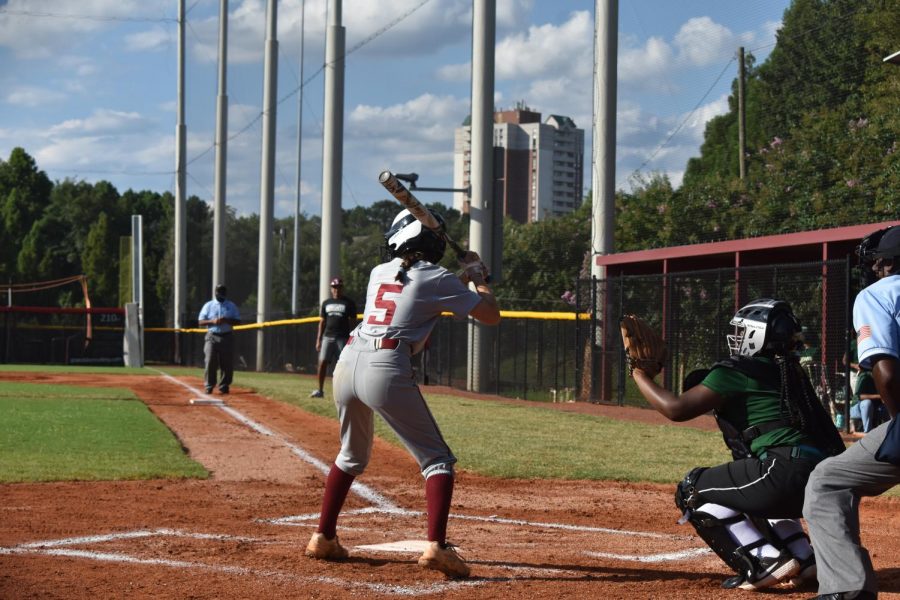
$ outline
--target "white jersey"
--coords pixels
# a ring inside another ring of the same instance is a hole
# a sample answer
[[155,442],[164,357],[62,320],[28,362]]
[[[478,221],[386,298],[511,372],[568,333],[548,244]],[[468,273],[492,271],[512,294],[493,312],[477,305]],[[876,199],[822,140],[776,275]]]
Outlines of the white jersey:
[[406,273],[406,279],[402,282],[396,279],[402,263],[402,258],[397,258],[377,266],[372,270],[368,284],[366,302],[363,318],[353,334],[371,338],[397,339],[409,343],[414,353],[418,352],[424,344],[442,312],[450,312],[459,318],[465,318],[481,299],[480,295],[464,286],[457,276],[444,268],[423,260],[418,261]]
[[857,297],[853,307],[854,326],[857,332],[857,339],[859,363],[863,368],[871,368],[871,357],[882,353],[900,359],[900,275],[893,275],[879,280],[861,291]]

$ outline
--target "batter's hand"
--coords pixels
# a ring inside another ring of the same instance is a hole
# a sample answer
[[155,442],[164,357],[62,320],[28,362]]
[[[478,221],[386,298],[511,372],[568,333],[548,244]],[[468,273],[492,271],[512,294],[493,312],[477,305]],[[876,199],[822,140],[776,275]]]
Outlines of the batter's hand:
[[488,270],[477,253],[473,251],[467,251],[463,257],[458,261],[464,270],[460,273],[460,279],[467,285],[470,281],[476,283],[483,283],[488,277]]

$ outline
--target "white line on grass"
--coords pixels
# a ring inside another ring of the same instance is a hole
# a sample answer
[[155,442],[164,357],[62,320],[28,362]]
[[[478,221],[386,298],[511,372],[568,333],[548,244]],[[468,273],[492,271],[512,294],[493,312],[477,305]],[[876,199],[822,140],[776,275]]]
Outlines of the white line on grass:
[[[231,407],[224,405],[211,405],[212,407],[223,411],[251,429],[265,436],[274,438],[286,446],[291,452],[302,460],[312,465],[324,474],[329,474],[330,466],[312,455],[300,447],[292,443],[283,437]],[[365,500],[384,510],[401,510],[392,501],[368,486],[355,480],[350,489]],[[155,371],[170,382],[178,384],[192,392],[203,396],[204,394],[192,386],[156,369],[150,369]]]

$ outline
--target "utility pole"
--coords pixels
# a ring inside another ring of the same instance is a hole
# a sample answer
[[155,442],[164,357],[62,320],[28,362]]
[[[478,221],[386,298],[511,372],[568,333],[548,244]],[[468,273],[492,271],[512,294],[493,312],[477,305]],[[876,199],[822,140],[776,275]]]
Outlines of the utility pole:
[[739,175],[742,182],[746,176],[745,146],[746,148],[745,137],[746,116],[745,111],[745,58],[744,47],[740,47],[738,52],[739,64],[738,89],[738,130],[739,138],[738,142],[739,146]]
[[592,259],[591,270],[592,276],[599,280],[605,279],[605,269],[596,264],[596,256],[610,254],[614,250],[615,206],[617,75],[618,11],[618,0],[595,0],[594,79],[593,101],[592,186],[593,201],[592,212]]
[[227,67],[227,36],[228,0],[220,0],[218,87],[216,110],[216,150],[214,186],[213,261],[211,293],[218,284],[225,284],[225,236],[226,194],[227,136],[228,104],[226,75]]
[[300,63],[299,68],[300,88],[298,94],[297,163],[296,190],[294,220],[292,279],[291,314],[294,318],[298,316],[299,279],[299,257],[300,235],[299,218],[301,206],[302,129],[304,92],[303,88],[304,80],[304,47],[305,25],[305,6],[306,0],[302,0],[301,6],[300,33]]
[[[473,0],[473,13],[471,131],[471,175],[470,234],[469,248],[484,258],[491,254],[494,192],[493,152],[494,83],[496,23],[496,0]],[[492,336],[490,328],[469,318],[469,347],[467,377],[467,391],[485,392]]]
[[[174,327],[177,331],[182,328],[186,302],[186,203],[185,199],[186,187],[186,141],[184,80],[185,76],[185,0],[178,0],[178,7],[177,96],[176,151],[176,181],[174,214],[175,218],[174,313]],[[176,345],[176,362],[181,362],[180,339]]]
[[330,0],[326,36],[323,151],[321,250],[320,265],[319,302],[330,297],[330,281],[340,270],[340,242],[341,230],[343,135],[345,50],[345,29],[342,25],[342,0]]
[[[265,44],[265,49],[261,176],[260,196],[259,262],[258,285],[257,323],[264,323],[269,320],[271,309],[270,290],[271,292],[273,218],[274,208],[274,184],[277,104],[277,62],[278,52],[277,29],[277,0],[268,0],[267,11],[267,30]],[[260,327],[257,332],[256,372],[265,371],[265,327]]]

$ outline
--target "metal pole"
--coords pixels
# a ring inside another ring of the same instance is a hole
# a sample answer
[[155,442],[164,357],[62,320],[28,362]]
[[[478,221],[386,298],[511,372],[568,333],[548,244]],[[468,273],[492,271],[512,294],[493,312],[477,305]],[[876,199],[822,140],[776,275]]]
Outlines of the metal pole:
[[228,109],[227,84],[226,76],[227,68],[227,38],[228,0],[220,0],[220,13],[218,81],[218,91],[216,107],[216,149],[214,194],[213,257],[212,281],[210,291],[214,290],[216,285],[225,283],[225,238],[226,192]]
[[[186,186],[186,141],[184,80],[185,76],[185,0],[178,0],[178,21],[177,112],[176,135],[176,163],[175,220],[174,311],[174,329],[182,329],[186,302],[186,204],[185,200]],[[180,363],[180,357],[176,357],[176,361]]]
[[326,35],[323,158],[322,197],[322,216],[319,300],[323,301],[330,296],[330,281],[340,270],[340,252],[342,191],[341,186],[342,181],[344,89],[345,28],[341,25],[342,13],[342,0],[331,0]]
[[614,250],[615,204],[617,73],[618,14],[618,0],[595,0],[594,81],[593,108],[593,137],[592,178],[593,201],[592,238],[592,275],[601,280],[605,278],[605,269],[596,264],[596,256],[609,254]]
[[297,144],[297,164],[296,193],[294,217],[293,258],[292,269],[292,282],[291,313],[294,317],[298,316],[299,278],[299,257],[300,235],[299,217],[301,206],[301,177],[303,104],[304,65],[305,25],[305,0],[301,1],[300,39],[300,63],[299,67],[300,77],[300,86],[298,94],[298,121]]
[[745,107],[745,58],[744,47],[740,47],[738,52],[739,62],[738,91],[738,105],[739,161],[739,176],[741,180],[745,180],[746,172],[745,149],[745,124],[746,120]]
[[[257,323],[264,323],[270,319],[271,303],[269,295],[271,287],[272,230],[274,206],[274,184],[277,94],[277,62],[278,52],[277,29],[277,0],[268,0],[267,11],[267,27],[265,51],[261,173],[260,204],[259,257]],[[260,327],[257,332],[256,371],[265,371],[265,335],[264,328]]]
[[[496,0],[474,0],[473,17],[471,128],[471,181],[472,191],[470,207],[470,249],[485,257],[490,254],[491,246],[492,212],[494,199],[493,172],[493,112],[495,47],[496,25]],[[485,388],[486,370],[485,360],[490,350],[488,329],[470,318],[469,334],[471,338],[467,377],[467,390],[479,392]]]

